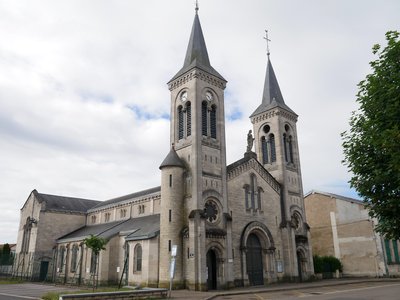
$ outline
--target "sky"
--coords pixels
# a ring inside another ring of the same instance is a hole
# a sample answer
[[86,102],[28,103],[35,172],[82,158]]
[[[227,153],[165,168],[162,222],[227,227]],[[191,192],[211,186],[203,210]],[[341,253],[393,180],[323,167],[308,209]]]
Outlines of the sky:
[[[182,66],[194,16],[194,0],[148,0],[144,1],[122,0],[107,1],[103,0],[0,0],[0,244],[16,242],[21,209],[33,188],[42,193],[98,200],[106,200],[160,185],[159,165],[170,149],[169,132],[170,94],[166,84]],[[348,184],[351,175],[341,162],[343,158],[340,133],[347,130],[351,112],[357,109],[356,97],[357,85],[370,71],[369,62],[376,58],[371,50],[375,43],[385,44],[385,32],[400,29],[400,1],[346,0],[273,1],[268,0],[199,0],[199,15],[212,66],[228,81],[225,96],[227,156],[228,164],[242,158],[246,148],[247,131],[253,128],[248,117],[261,102],[267,58],[265,30],[269,31],[271,60],[286,104],[299,115],[297,126],[304,194],[313,189],[357,198],[357,193]]]

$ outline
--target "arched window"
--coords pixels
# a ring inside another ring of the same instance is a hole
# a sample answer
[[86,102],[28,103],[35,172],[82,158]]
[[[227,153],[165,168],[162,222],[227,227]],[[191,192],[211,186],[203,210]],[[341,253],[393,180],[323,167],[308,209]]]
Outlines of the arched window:
[[286,133],[284,133],[283,136],[283,145],[284,151],[285,161],[288,162],[288,145],[287,145],[288,143]]
[[257,202],[257,209],[261,210],[261,201],[262,203],[261,194],[263,193],[263,189],[260,187],[258,187]]
[[245,208],[248,209],[250,208],[249,197],[248,198],[249,192],[249,185],[245,184],[243,188],[244,188],[245,196]]
[[77,263],[78,249],[79,251],[78,245],[74,244],[72,248],[71,261],[71,268],[70,266],[71,272],[75,272],[76,271]]
[[261,139],[262,154],[262,158],[263,164],[267,164],[269,162],[268,159],[268,149],[266,140],[264,136]]
[[187,120],[186,118],[187,126],[187,136],[191,136],[191,104],[192,103],[188,102],[186,108],[186,112]]
[[290,163],[294,163],[293,154],[293,145],[292,136],[289,136],[288,143],[289,157],[289,161]]
[[271,158],[271,162],[276,162],[276,154],[275,143],[275,139],[273,134],[270,134],[269,137],[269,142],[271,150],[270,151]]
[[91,256],[90,273],[92,273],[92,274],[96,273],[97,265],[98,256],[93,250]]
[[205,101],[203,102],[202,103],[202,134],[203,136],[207,136],[207,102]]
[[182,106],[179,106],[178,109],[178,140],[183,139],[184,133],[184,121],[183,110]]
[[142,269],[142,248],[140,244],[137,244],[134,249],[134,269],[133,267],[134,272],[140,272]]
[[24,231],[23,236],[22,245],[21,249],[23,253],[28,253],[29,251],[29,247],[30,239],[32,224],[33,223],[31,218],[29,217],[28,217],[24,226]]
[[250,195],[251,203],[250,201],[251,208],[255,209],[255,203],[256,199],[255,198],[256,192],[256,188],[257,184],[255,175],[253,174],[251,174],[250,177]]
[[213,105],[211,110],[210,117],[210,128],[211,138],[216,138],[217,136],[216,131],[217,133],[216,126],[216,107],[217,106]]
[[62,246],[59,251],[59,263],[58,265],[60,274],[62,272],[63,272],[64,267],[65,255],[65,248],[66,247]]

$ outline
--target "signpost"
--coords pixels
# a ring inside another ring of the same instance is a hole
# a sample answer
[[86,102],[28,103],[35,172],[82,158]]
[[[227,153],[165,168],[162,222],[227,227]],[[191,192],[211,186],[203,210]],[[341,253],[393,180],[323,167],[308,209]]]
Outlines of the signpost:
[[172,286],[175,270],[175,266],[177,251],[177,245],[172,245],[171,252],[170,272],[170,283],[169,294],[169,298],[171,298]]

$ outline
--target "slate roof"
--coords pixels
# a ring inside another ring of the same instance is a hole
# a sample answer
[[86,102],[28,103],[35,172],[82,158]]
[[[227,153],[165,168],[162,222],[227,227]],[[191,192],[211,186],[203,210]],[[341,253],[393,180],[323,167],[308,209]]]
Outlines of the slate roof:
[[126,240],[150,239],[151,238],[158,235],[160,228],[160,214],[155,215],[150,215],[137,218],[133,218],[125,220],[86,226],[82,227],[75,231],[59,238],[56,242],[60,243],[74,241],[80,241],[91,235],[91,234],[108,240],[113,237],[119,234],[122,235],[126,235]]
[[282,108],[296,115],[294,111],[293,111],[285,104],[279,85],[272,66],[269,56],[268,55],[268,60],[265,79],[264,86],[263,96],[261,105],[252,113],[250,117],[257,115],[273,108],[278,107]]
[[46,211],[54,211],[69,212],[86,213],[87,210],[102,202],[100,201],[69,197],[53,195],[45,194],[40,193],[35,190],[33,192],[36,198],[41,202],[46,202],[44,207]]
[[329,197],[334,198],[341,200],[343,200],[349,202],[361,204],[364,204],[362,200],[348,197],[343,196],[331,193],[320,191],[314,190],[309,191],[311,192],[306,193],[304,197],[306,197],[312,194],[319,194],[324,195]]
[[226,81],[211,65],[209,59],[204,37],[200,23],[199,17],[196,11],[188,46],[185,59],[184,64],[182,68],[170,81],[170,82],[174,80],[188,71],[196,67],[201,69],[225,81]]
[[96,206],[92,207],[87,211],[90,212],[96,210],[100,208],[105,208],[109,206],[111,206],[117,203],[121,203],[128,202],[135,198],[141,198],[145,196],[149,196],[153,194],[155,195],[160,194],[161,189],[160,185],[156,187],[152,188],[133,193],[123,196],[115,198],[105,201],[100,201]]
[[174,148],[172,147],[170,151],[166,157],[161,164],[159,168],[161,169],[164,167],[171,166],[175,166],[185,168],[185,166],[183,162],[179,157],[176,152]]

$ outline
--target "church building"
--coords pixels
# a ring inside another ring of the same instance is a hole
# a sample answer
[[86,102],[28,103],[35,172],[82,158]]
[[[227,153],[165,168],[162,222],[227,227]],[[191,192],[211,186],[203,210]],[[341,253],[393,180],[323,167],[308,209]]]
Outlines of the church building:
[[[173,287],[195,290],[209,290],[243,286],[263,285],[283,280],[305,280],[313,274],[313,267],[309,227],[306,222],[296,124],[298,115],[285,103],[268,54],[263,95],[259,105],[250,116],[252,127],[247,138],[247,150],[242,158],[228,165],[226,159],[224,92],[227,81],[210,63],[197,8],[183,66],[168,83],[170,94],[170,149],[165,149],[167,155],[160,165],[161,181],[160,186],[106,201],[98,201],[43,194],[33,190],[21,210],[14,275],[67,283],[83,284],[96,277],[101,282],[123,282],[132,285],[169,287],[171,262],[174,267]],[[97,258],[83,242],[90,234],[108,239],[106,247]]]

